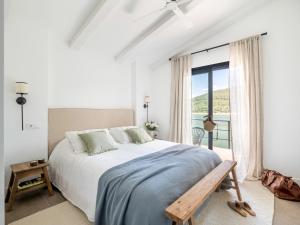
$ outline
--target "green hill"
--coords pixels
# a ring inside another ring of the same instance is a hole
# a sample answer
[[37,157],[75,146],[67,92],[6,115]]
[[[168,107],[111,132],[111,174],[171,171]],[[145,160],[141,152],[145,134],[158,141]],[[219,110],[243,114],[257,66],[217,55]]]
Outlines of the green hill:
[[[229,113],[229,89],[221,89],[223,90],[218,90],[213,92],[213,99],[214,109],[214,113]],[[195,113],[207,113],[208,107],[208,94],[203,94],[203,95],[195,97],[192,100],[192,112]]]

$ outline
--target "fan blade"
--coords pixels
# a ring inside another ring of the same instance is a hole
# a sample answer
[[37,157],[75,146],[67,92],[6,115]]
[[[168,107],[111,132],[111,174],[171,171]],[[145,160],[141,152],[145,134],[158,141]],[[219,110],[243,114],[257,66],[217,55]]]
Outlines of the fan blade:
[[125,6],[124,8],[126,12],[130,13],[134,12],[138,4],[139,0],[130,0]]
[[173,9],[174,14],[178,16],[184,23],[187,28],[189,29],[193,27],[194,26],[192,22],[189,20],[187,18],[183,12],[177,7],[174,11]]
[[194,0],[181,0],[177,1],[177,3],[178,6],[185,4],[189,2],[192,2]]
[[136,22],[137,22],[148,17],[158,13],[164,10],[165,10],[165,8],[161,8],[163,9],[160,9],[153,11],[138,18],[133,21]]

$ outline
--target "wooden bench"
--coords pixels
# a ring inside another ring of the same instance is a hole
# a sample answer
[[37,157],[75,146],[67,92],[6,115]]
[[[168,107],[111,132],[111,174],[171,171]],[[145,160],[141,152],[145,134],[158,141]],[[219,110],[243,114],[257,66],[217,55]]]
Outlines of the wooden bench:
[[242,199],[238,184],[235,170],[236,162],[227,160],[223,162],[197,183],[180,197],[176,201],[166,208],[165,212],[168,217],[172,221],[172,225],[184,225],[187,221],[189,225],[195,225],[194,219],[194,215],[198,208],[202,205],[212,192],[216,191],[220,186],[223,180],[228,176],[231,171],[232,175],[232,179],[230,180],[234,182],[234,186],[230,186],[235,189],[237,193],[238,200],[242,202]]

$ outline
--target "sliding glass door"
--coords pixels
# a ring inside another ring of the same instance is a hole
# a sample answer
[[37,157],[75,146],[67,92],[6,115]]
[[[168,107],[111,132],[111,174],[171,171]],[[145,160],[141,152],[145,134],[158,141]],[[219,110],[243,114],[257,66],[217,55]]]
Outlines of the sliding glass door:
[[[192,125],[193,129],[203,128],[203,121],[206,116],[211,116],[216,124],[217,124],[213,132],[206,132],[202,144],[210,149],[217,148],[230,149],[231,147],[230,113],[229,94],[229,62],[225,62],[218,64],[210,65],[192,69]],[[196,131],[192,133],[195,135]]]

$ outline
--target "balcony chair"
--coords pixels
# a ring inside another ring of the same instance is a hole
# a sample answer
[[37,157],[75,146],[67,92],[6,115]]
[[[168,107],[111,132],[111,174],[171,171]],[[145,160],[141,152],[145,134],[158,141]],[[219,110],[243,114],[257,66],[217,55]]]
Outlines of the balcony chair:
[[193,145],[196,145],[201,146],[202,141],[205,134],[205,130],[203,128],[197,127],[193,127],[192,130],[193,141]]

